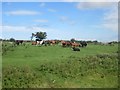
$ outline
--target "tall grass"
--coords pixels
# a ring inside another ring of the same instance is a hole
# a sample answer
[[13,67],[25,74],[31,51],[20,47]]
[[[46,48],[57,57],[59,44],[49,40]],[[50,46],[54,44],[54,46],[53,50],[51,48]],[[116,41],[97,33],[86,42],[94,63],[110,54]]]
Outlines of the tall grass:
[[91,87],[89,88],[97,87],[106,88],[113,87],[113,88],[118,86],[117,80],[118,70],[118,57],[116,53],[112,54],[99,54],[95,56],[89,56],[81,58],[72,56],[68,57],[63,63],[63,61],[54,63],[52,62],[40,63],[34,70],[29,67],[30,66],[19,67],[13,66],[3,67],[3,88],[35,88],[48,87],[52,88],[59,87],[65,87],[63,88],[70,87],[77,87],[81,88],[86,87]]

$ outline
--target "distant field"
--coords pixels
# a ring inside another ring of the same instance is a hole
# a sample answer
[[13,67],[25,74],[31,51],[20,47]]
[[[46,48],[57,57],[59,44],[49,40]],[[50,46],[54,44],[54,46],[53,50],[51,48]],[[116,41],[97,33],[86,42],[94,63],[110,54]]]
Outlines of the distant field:
[[117,53],[118,49],[118,45],[116,43],[114,46],[104,45],[100,45],[88,44],[88,46],[84,48],[80,48],[81,52],[76,52],[72,51],[72,49],[68,47],[66,48],[61,47],[61,45],[45,46],[37,47],[39,46],[33,46],[29,44],[28,44],[24,46],[11,47],[5,54],[4,53],[2,58],[3,72],[3,87],[9,87],[7,88],[14,87],[18,87],[16,88],[22,87],[26,88],[31,87],[31,88],[35,87],[73,87],[84,88],[88,87],[90,88],[99,87],[103,88],[116,87],[118,86],[117,80],[118,80],[117,76],[118,64]]

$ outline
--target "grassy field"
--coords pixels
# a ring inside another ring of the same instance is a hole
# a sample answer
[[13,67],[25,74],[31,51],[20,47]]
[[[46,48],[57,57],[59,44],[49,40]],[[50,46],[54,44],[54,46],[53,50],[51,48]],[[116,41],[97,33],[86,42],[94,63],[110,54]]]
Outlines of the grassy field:
[[51,88],[61,87],[68,88],[96,88],[96,87],[103,88],[113,88],[118,86],[118,81],[117,83],[118,77],[117,78],[118,62],[118,58],[117,53],[118,49],[118,45],[116,43],[114,46],[104,45],[98,45],[90,44],[85,48],[79,48],[82,50],[79,52],[75,52],[70,48],[64,48],[59,45],[51,46],[42,46],[40,47],[34,46],[27,44],[28,45],[24,46],[11,47],[4,53],[2,58],[3,72],[3,85],[1,85],[5,88],[33,88],[42,88],[40,87],[46,88],[50,87]]

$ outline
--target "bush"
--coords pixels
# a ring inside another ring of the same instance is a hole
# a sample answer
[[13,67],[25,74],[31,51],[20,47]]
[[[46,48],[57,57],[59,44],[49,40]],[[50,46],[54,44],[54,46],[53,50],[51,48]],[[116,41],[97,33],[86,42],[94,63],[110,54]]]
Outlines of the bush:
[[[117,76],[118,66],[117,68],[118,64],[117,54],[102,54],[94,56],[90,56],[83,58],[75,57],[75,58],[72,56],[68,58],[65,62],[61,62],[54,64],[56,63],[48,63],[40,64],[39,67],[35,68],[34,71],[28,66],[20,67],[12,66],[4,67],[3,70],[3,87],[6,88],[11,88],[9,87],[16,88],[25,88],[42,87],[60,87],[62,86],[61,82],[63,81],[75,79],[80,79],[84,77],[85,78],[88,76],[92,76],[93,74],[100,75],[100,78],[108,77],[106,76],[109,75]],[[45,85],[47,86],[44,86]]]

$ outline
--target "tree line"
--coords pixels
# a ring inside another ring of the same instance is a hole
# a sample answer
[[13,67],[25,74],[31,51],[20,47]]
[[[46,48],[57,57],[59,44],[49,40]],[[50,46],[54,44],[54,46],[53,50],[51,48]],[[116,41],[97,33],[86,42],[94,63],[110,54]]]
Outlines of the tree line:
[[[31,36],[31,40],[23,40],[26,41],[31,42],[32,41],[34,37],[38,40],[40,41],[47,38],[47,34],[48,33],[44,32],[39,31],[41,32],[32,33]],[[88,41],[84,41],[88,43],[100,44],[103,43],[96,40],[93,41],[89,40]],[[11,39],[0,39],[0,41],[6,41],[15,42],[15,39],[13,38],[9,38]],[[80,43],[82,40],[76,40],[73,38],[67,41],[76,42]],[[111,41],[111,43],[120,43],[120,40],[119,42],[117,41]],[[56,39],[55,38],[55,40],[56,40]]]

